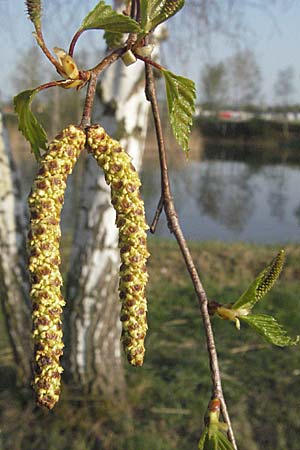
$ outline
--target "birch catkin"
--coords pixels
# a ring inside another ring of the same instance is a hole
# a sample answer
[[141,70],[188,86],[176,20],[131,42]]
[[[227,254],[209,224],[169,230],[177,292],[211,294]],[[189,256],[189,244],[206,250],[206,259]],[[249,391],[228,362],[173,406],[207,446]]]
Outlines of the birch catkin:
[[263,275],[256,288],[255,293],[255,297],[257,301],[266,295],[271,289],[278,278],[282,270],[284,264],[285,256],[284,250],[281,250],[272,261],[268,267],[263,271],[262,275]]
[[59,397],[61,374],[63,370],[60,363],[60,357],[63,352],[61,313],[65,302],[61,293],[62,278],[59,270],[60,260],[59,245],[61,233],[60,226],[60,216],[63,203],[67,177],[71,173],[77,159],[85,144],[86,137],[84,131],[72,125],[62,131],[52,142],[42,160],[28,200],[31,218],[28,242],[29,258],[29,268],[31,284],[31,295],[33,311],[33,334],[35,349],[34,386],[38,403],[52,409]]
[[132,365],[139,366],[143,364],[145,350],[144,341],[147,329],[146,315],[147,307],[145,293],[145,288],[148,278],[146,266],[146,261],[149,256],[146,245],[146,231],[148,227],[145,221],[144,205],[139,192],[141,183],[138,175],[131,163],[131,159],[118,142],[110,138],[102,127],[96,125],[87,129],[87,137],[88,151],[92,153],[100,167],[104,170],[106,182],[111,188],[111,201],[116,211],[116,223],[119,230],[119,242],[121,261],[120,274],[119,293],[122,304],[121,314],[122,328],[122,341],[128,360]]

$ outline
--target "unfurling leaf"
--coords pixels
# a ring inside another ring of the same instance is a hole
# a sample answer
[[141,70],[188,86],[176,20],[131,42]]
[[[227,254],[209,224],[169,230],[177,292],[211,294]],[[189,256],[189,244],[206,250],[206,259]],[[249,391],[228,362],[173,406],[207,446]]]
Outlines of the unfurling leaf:
[[23,134],[26,139],[30,142],[32,151],[38,161],[40,158],[40,148],[46,149],[47,140],[47,136],[45,131],[32,112],[30,108],[33,97],[38,91],[34,89],[32,90],[27,90],[20,93],[14,97],[14,107],[16,112],[18,116],[19,124],[19,129]]
[[209,432],[209,428],[210,427],[206,426],[201,436],[200,440],[198,444],[198,450],[234,450],[233,446],[232,445],[225,435],[221,431],[217,429],[211,434]]
[[296,345],[299,340],[299,336],[292,338],[288,336],[287,332],[281,324],[279,324],[273,316],[261,314],[251,314],[247,316],[241,316],[240,319],[245,322],[250,326],[268,342],[281,347]]
[[111,49],[115,49],[122,46],[124,42],[124,34],[120,32],[116,32],[106,31],[105,32],[103,37],[106,42],[107,47]]
[[178,76],[166,70],[162,71],[165,79],[169,116],[173,133],[177,141],[182,147],[185,152],[189,151],[188,143],[193,121],[193,114],[195,110],[195,102],[196,92],[195,83],[191,80],[182,76]]
[[129,17],[122,14],[117,13],[111,6],[106,4],[105,1],[101,0],[95,7],[84,19],[81,25],[80,30],[96,29],[101,29],[112,32],[117,33],[137,33],[142,31],[140,25],[133,19]]
[[220,413],[220,398],[215,398],[210,401],[207,412],[205,417],[205,421],[206,425],[204,430],[201,435],[198,445],[198,450],[234,450],[232,445],[223,432],[227,432],[228,428],[227,424],[219,421]]
[[258,276],[250,285],[246,291],[242,295],[232,306],[232,309],[237,309],[241,308],[251,310],[254,305],[270,291],[280,274],[282,270],[284,262],[284,250],[281,250],[273,260]]
[[219,430],[216,434],[215,444],[216,446],[212,448],[215,450],[234,450],[233,446],[232,445],[225,435],[220,431]]
[[208,432],[208,426],[206,426],[203,431],[200,438],[198,445],[198,450],[204,450],[204,447],[206,439]]
[[269,343],[282,347],[296,345],[299,340],[299,335],[294,338],[289,337],[284,327],[277,322],[275,318],[269,315],[259,314],[252,314],[252,309],[257,302],[270,290],[279,276],[282,270],[284,262],[284,250],[281,250],[273,260],[259,275],[250,285],[240,298],[235,303],[227,305],[222,305],[212,301],[211,314],[216,314],[223,319],[234,321],[238,329],[240,329],[240,320],[246,323],[251,327]]
[[40,24],[41,14],[41,1],[39,0],[26,0],[25,2],[29,18],[36,27],[39,28]]
[[185,0],[141,0],[141,23],[143,30],[147,33],[152,30],[158,25],[162,23],[174,15],[184,6]]

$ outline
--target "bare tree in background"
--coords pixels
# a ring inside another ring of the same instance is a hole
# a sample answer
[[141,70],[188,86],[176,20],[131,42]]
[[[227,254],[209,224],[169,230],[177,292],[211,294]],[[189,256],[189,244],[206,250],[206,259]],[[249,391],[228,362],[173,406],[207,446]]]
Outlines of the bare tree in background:
[[248,49],[238,52],[228,59],[226,64],[229,83],[230,95],[230,100],[233,105],[238,107],[245,106],[258,102],[260,98],[262,80],[260,68],[256,60],[254,52]]
[[[295,73],[293,68],[290,66],[284,69],[283,69],[278,72],[277,79],[274,85],[274,89],[276,97],[279,101],[281,106],[286,108],[290,105],[291,97],[295,90],[295,84],[294,86],[295,78]],[[285,138],[289,138],[289,126],[288,117],[286,113],[283,122],[283,134]]]
[[207,64],[205,65],[201,74],[201,97],[203,102],[206,103],[209,108],[216,109],[222,106],[226,101],[228,97],[228,82],[226,72],[226,68],[225,63],[221,62],[216,64]]
[[293,67],[290,66],[284,69],[283,69],[278,72],[277,78],[274,84],[274,92],[276,97],[281,105],[289,105],[291,101],[291,97],[295,90],[295,73]]

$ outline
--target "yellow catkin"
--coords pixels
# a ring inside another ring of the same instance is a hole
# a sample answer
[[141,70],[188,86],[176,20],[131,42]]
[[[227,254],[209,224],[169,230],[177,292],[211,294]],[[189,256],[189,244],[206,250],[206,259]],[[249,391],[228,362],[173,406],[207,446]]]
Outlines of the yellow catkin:
[[67,177],[71,172],[78,157],[85,145],[86,137],[84,131],[72,125],[60,133],[51,143],[47,151],[43,157],[28,200],[30,212],[30,229],[28,238],[29,268],[31,287],[30,293],[32,301],[33,329],[33,335],[35,351],[34,374],[33,384],[36,394],[38,403],[52,409],[59,398],[62,368],[59,360],[63,352],[61,313],[65,302],[61,293],[62,278],[59,270],[60,262],[59,246],[61,233],[60,226],[60,216],[63,203]]
[[255,295],[256,300],[258,301],[268,293],[278,278],[282,270],[284,263],[285,258],[285,254],[284,250],[281,250],[272,261],[268,267],[263,271],[262,275],[263,275],[258,284],[256,288]]
[[147,329],[147,323],[146,318],[147,306],[145,294],[145,288],[148,278],[146,262],[149,255],[146,244],[146,231],[148,227],[145,220],[144,204],[141,198],[139,190],[141,183],[138,175],[131,162],[131,158],[121,146],[119,142],[110,138],[101,126],[95,125],[87,129],[87,138],[88,150],[95,158],[98,164],[104,171],[106,181],[111,189],[111,201],[116,211],[116,224],[119,230],[119,242],[121,262],[120,273],[119,293],[122,304],[121,314],[122,328],[122,341],[128,360],[132,365],[139,366],[143,364],[145,350],[144,341]]

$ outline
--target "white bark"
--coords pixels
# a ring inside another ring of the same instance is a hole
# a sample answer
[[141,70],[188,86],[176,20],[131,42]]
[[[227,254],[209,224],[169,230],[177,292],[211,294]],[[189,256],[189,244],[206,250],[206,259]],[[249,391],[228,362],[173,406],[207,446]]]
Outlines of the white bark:
[[[120,344],[121,326],[119,318],[120,305],[118,298],[118,276],[119,266],[118,233],[115,223],[115,213],[110,202],[110,190],[106,184],[103,175],[93,159],[87,157],[86,168],[83,181],[81,205],[75,234],[71,265],[72,269],[69,275],[68,301],[70,305],[70,327],[69,332],[71,373],[82,384],[109,394],[123,387],[123,374]],[[128,69],[120,62],[109,69],[102,81],[103,101],[108,103],[114,100],[117,106],[114,121],[116,125],[123,121],[126,136],[120,142],[133,158],[133,163],[138,170],[141,166],[147,125],[148,107],[144,94],[143,83],[137,83],[142,78],[143,65],[138,63]],[[100,118],[100,122],[109,132],[113,130],[112,120],[107,121]]]
[[28,376],[30,372],[31,340],[31,330],[30,307],[28,292],[28,281],[26,271],[25,238],[25,234],[26,226],[24,208],[21,198],[21,194],[16,171],[9,148],[7,136],[2,123],[2,116],[0,116],[0,194],[1,198],[0,211],[0,291],[1,301],[8,332],[16,361],[20,370],[20,374],[23,378]]

